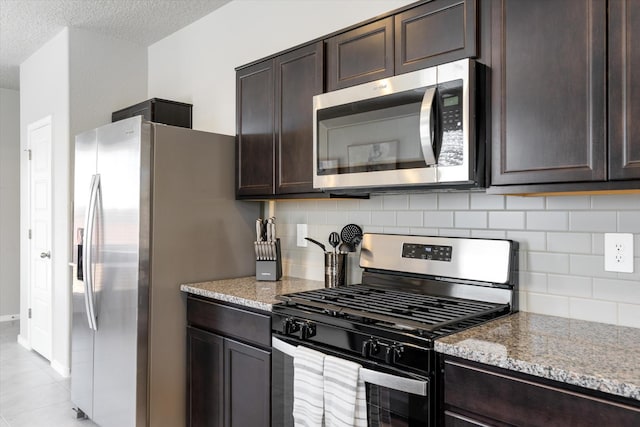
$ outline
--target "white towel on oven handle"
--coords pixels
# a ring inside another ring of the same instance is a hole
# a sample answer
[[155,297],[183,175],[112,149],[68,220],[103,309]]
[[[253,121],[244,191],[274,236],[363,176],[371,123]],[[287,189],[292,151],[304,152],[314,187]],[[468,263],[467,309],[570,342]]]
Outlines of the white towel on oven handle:
[[367,410],[365,385],[360,373],[361,365],[356,363],[331,356],[326,356],[324,362],[324,391],[325,427],[367,427]]
[[325,354],[302,346],[298,346],[295,351],[294,360],[294,380],[293,413],[294,422],[296,427],[322,427],[323,423],[324,409],[324,400],[323,389],[324,385],[323,376],[323,369]]

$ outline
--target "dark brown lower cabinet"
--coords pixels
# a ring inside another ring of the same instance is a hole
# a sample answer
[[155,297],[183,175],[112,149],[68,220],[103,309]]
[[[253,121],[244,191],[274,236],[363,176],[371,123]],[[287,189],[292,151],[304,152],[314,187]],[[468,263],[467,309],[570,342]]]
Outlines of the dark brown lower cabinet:
[[640,402],[556,382],[548,381],[532,376],[459,359],[446,357],[444,361],[444,426],[450,427],[486,426],[565,427],[609,426],[628,427],[640,425]]
[[240,307],[201,298],[189,297],[187,301],[187,316],[188,320],[187,337],[187,427],[194,427],[266,427],[270,426],[271,351],[268,345],[270,341],[270,317],[267,313],[244,310]]

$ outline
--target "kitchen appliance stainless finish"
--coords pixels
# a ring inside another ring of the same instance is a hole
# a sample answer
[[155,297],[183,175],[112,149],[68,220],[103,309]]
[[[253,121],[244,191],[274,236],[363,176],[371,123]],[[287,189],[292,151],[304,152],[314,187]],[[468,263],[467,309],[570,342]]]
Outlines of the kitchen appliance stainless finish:
[[475,117],[476,65],[473,60],[463,59],[458,61],[314,96],[314,187],[333,190],[348,189],[404,188],[414,186],[459,187],[484,186],[484,170],[476,143]]
[[234,137],[145,122],[139,116],[100,127],[77,136],[75,156],[74,233],[76,243],[73,290],[71,399],[77,409],[103,427],[179,427],[185,424],[186,378],[186,319],[184,299],[179,290],[180,283],[253,275],[255,265],[251,262],[254,221],[259,212],[256,204],[234,201]]
[[517,311],[518,247],[516,242],[501,240],[374,234],[366,233],[363,238],[359,265],[364,268],[362,284],[314,290],[278,296],[282,302],[272,307],[272,403],[273,425],[292,426],[293,358],[295,347],[301,345],[330,355],[357,362],[365,369],[369,426],[440,426],[437,416],[437,362],[433,349],[434,339]]

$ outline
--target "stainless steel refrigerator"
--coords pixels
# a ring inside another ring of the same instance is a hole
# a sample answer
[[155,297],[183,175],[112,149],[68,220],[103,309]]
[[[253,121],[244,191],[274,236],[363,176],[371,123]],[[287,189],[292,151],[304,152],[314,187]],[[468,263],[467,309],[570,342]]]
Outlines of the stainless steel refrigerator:
[[234,194],[234,137],[151,123],[134,116],[78,135],[75,142],[74,252],[71,399],[77,408],[102,427],[126,427],[130,426],[177,427],[185,424],[186,354],[186,328],[185,299],[178,288],[181,283],[255,275],[254,235],[259,206],[256,202],[236,202]]

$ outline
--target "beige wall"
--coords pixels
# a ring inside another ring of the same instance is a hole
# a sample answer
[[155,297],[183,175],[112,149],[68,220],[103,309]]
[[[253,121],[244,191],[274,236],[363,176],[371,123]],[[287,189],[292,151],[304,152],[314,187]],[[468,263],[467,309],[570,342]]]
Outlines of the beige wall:
[[0,88],[0,321],[9,320],[18,316],[20,311],[20,283],[19,250],[20,245],[19,234],[19,224],[20,206],[19,202],[20,156],[20,103],[18,91]]

